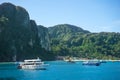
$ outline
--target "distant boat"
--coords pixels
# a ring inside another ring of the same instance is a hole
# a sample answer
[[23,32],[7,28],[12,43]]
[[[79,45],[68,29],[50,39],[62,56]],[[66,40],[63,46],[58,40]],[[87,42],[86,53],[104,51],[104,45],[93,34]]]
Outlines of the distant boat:
[[102,63],[100,61],[92,60],[87,60],[89,61],[85,61],[81,64],[84,65],[93,65],[98,66]]
[[75,63],[75,61],[71,60],[66,61],[70,63]]
[[71,63],[75,63],[75,61],[70,58],[68,59],[64,59],[64,61]]
[[100,60],[100,63],[106,63],[108,62],[104,60]]
[[43,70],[47,69],[43,66],[45,65],[44,62],[40,61],[42,60],[38,58],[36,59],[32,59],[24,60],[24,62],[19,63],[18,67],[16,68],[21,69],[27,69],[38,70],[45,69]]

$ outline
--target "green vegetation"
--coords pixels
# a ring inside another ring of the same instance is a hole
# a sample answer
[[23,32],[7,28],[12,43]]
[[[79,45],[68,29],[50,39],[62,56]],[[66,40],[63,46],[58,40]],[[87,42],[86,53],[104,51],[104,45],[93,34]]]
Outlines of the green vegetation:
[[91,33],[78,27],[66,24],[61,24],[63,25],[59,25],[52,27],[49,28],[49,31],[51,38],[52,43],[51,44],[52,48],[52,52],[56,55],[63,56],[73,56],[83,58],[90,58],[107,59],[119,59],[120,57],[120,33],[113,33],[115,32],[111,33],[107,32],[95,33]]
[[[43,60],[50,60],[54,59],[54,55],[49,51],[47,49],[50,47],[45,45],[49,45],[49,40],[47,40],[48,34],[48,29],[41,26],[37,26],[35,22],[35,21],[29,19],[29,15],[27,11],[24,8],[16,6],[10,3],[4,3],[0,5],[0,61],[15,61],[14,57],[15,59],[15,56],[17,61],[21,61],[25,59],[31,58],[35,58],[39,57]],[[42,31],[43,30],[45,31]],[[45,48],[46,46],[46,49]]]
[[34,20],[30,20],[28,12],[23,8],[18,6],[16,6],[10,3],[4,3],[0,5],[0,61],[14,61],[15,56],[16,58],[16,60],[19,61],[29,58],[34,58],[39,57],[43,60],[54,60],[55,58],[55,56],[70,56],[82,58],[89,58],[108,59],[119,59],[120,57],[120,33],[100,32],[102,33],[92,33],[79,27],[72,25],[66,24],[62,24],[47,28],[43,26],[39,25],[36,24]]

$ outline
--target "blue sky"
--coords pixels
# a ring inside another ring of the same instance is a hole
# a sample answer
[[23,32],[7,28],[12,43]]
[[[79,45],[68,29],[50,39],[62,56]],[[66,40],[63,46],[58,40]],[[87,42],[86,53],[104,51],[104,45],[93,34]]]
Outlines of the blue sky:
[[120,32],[120,0],[0,0],[0,3],[6,2],[10,2],[18,6],[21,6],[25,8],[29,13],[31,19],[35,20],[38,25],[42,25],[46,27],[53,26],[59,24],[70,24],[78,26],[86,30],[88,30],[92,32],[100,32],[104,31],[109,32]]

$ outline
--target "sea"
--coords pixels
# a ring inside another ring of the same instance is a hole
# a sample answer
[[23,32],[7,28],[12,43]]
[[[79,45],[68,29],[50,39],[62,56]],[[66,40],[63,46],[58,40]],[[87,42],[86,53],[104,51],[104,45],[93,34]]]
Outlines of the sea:
[[11,63],[0,63],[0,80],[120,80],[120,62],[113,62],[101,63],[101,65],[99,66],[92,66],[82,65],[82,62],[80,61],[73,63],[62,61],[47,61],[44,63],[49,64],[46,68],[46,70],[27,70],[17,69],[17,64]]

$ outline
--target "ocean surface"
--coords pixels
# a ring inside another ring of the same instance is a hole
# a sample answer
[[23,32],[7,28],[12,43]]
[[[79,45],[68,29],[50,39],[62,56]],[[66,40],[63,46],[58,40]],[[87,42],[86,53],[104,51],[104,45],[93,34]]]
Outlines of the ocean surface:
[[120,62],[111,62],[103,63],[99,66],[88,66],[82,65],[82,62],[70,63],[62,61],[49,61],[44,63],[50,64],[47,66],[47,70],[26,70],[16,69],[17,65],[12,63],[0,63],[0,80],[120,80]]

